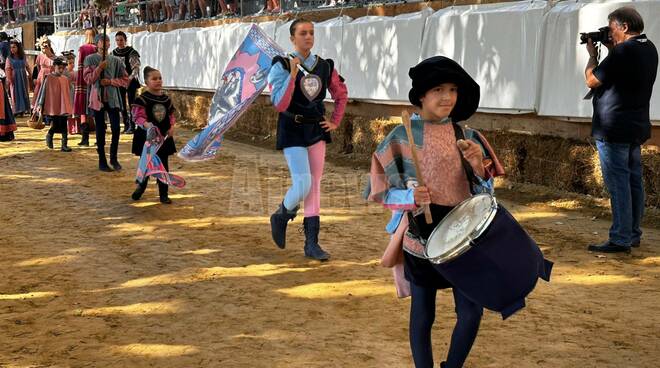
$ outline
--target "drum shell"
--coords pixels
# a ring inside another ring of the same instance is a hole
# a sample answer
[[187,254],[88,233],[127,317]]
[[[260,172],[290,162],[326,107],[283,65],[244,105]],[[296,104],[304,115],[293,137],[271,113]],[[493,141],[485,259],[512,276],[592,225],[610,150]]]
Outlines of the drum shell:
[[445,263],[435,265],[436,269],[454,286],[474,302],[494,311],[501,312],[505,319],[525,306],[525,298],[534,288],[539,277],[549,280],[552,263],[545,260],[541,251],[534,241],[506,209],[500,205],[494,218],[489,227],[478,238],[473,241],[473,246],[466,252],[460,256]]

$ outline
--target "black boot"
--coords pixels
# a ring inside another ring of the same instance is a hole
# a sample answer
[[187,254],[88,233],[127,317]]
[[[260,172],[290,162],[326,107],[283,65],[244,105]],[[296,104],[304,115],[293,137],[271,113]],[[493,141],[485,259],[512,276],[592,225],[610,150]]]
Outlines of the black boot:
[[105,155],[105,151],[104,147],[97,147],[97,151],[99,156],[99,170],[106,172],[111,172],[113,171],[108,165]]
[[113,168],[115,171],[119,171],[123,168],[122,167],[119,163],[117,157],[118,151],[118,147],[115,145],[111,145],[110,150],[110,164]]
[[84,129],[83,128],[82,134],[82,138],[80,142],[79,141],[78,146],[89,146],[89,132]]
[[318,215],[313,217],[308,217],[304,218],[303,225],[304,223],[305,241],[304,252],[306,257],[316,259],[321,261],[325,261],[329,259],[330,255],[323,250],[318,243],[318,236],[320,228],[320,219]]
[[46,138],[46,144],[49,149],[53,149],[53,135],[49,133],[47,133]]
[[280,249],[284,249],[286,241],[286,233],[287,223],[295,218],[298,210],[298,206],[291,210],[286,209],[283,203],[281,203],[277,211],[271,215],[270,219],[271,229],[272,236],[273,240]]
[[136,187],[135,191],[132,193],[131,198],[134,200],[139,200],[144,193],[147,187],[148,181],[148,177],[142,182],[137,184]]
[[168,196],[168,190],[169,186],[159,180],[157,182],[159,190],[159,192],[160,202],[164,204],[171,204],[172,202],[170,198]]
[[69,133],[66,132],[62,133],[61,150],[63,152],[71,152],[72,150],[72,149],[68,147],[68,134]]

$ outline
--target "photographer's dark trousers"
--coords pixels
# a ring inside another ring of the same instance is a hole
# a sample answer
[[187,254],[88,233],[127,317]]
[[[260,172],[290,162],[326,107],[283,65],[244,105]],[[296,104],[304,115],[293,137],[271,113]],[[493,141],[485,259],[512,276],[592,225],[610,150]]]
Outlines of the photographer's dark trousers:
[[598,151],[603,178],[611,197],[612,223],[609,234],[609,239],[612,243],[623,246],[629,246],[633,243],[639,242],[642,234],[640,226],[644,211],[645,196],[642,178],[641,153],[640,145],[635,144],[606,142],[602,140],[596,140],[596,146]]
[[118,146],[120,137],[120,111],[116,108],[109,108],[107,102],[101,111],[94,111],[96,130],[96,140],[97,150],[99,157],[99,167],[107,166],[107,163],[105,155],[105,138],[107,126],[105,120],[105,114],[107,112],[110,123],[112,138],[111,136],[110,155],[110,163],[117,163]]

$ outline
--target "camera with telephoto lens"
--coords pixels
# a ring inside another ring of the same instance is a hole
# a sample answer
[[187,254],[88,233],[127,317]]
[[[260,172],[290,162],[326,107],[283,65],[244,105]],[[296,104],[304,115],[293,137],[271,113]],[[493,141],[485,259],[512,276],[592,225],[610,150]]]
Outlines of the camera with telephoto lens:
[[594,43],[599,42],[604,43],[608,43],[610,40],[610,30],[608,26],[599,28],[597,32],[580,33],[580,43],[585,45],[588,41],[590,38]]

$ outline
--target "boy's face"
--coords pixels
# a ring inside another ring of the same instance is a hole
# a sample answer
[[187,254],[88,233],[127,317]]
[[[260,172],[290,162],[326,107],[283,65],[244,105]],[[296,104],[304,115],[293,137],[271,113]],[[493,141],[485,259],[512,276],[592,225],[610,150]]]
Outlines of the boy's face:
[[126,47],[126,39],[122,36],[116,36],[115,39],[116,43],[118,48],[122,49]]
[[456,84],[452,83],[444,83],[431,89],[422,97],[419,99],[422,105],[422,109],[426,114],[427,116],[431,116],[435,119],[442,119],[448,117],[451,113],[456,104],[458,95],[458,88]]
[[105,46],[105,50],[108,50],[110,46],[110,43],[108,39],[104,40],[102,39],[97,42],[97,47],[99,51],[103,51],[102,50]]

